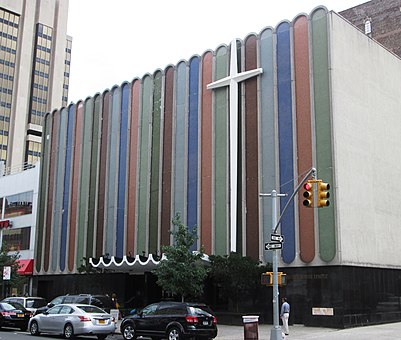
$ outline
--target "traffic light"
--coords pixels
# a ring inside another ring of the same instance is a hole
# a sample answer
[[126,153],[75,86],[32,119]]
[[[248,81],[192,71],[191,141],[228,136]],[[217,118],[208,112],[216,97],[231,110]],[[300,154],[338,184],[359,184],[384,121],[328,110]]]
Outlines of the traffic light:
[[325,207],[330,205],[330,201],[328,199],[330,196],[330,194],[328,190],[330,189],[330,185],[329,183],[325,183],[321,181],[320,180],[317,184],[317,207]]
[[261,284],[264,285],[271,286],[273,283],[273,273],[271,272],[261,273]]
[[287,284],[286,274],[285,274],[282,272],[278,272],[278,282],[279,286],[282,286]]
[[303,205],[307,207],[313,207],[313,182],[309,180],[303,185],[304,190],[303,197],[305,198],[303,202]]

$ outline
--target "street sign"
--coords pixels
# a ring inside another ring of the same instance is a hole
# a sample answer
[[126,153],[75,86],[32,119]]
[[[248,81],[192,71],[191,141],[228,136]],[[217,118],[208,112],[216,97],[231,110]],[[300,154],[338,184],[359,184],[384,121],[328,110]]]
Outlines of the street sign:
[[284,242],[284,237],[282,235],[276,234],[271,234],[271,241],[282,242]]
[[282,243],[280,242],[273,242],[269,243],[265,243],[265,250],[271,250],[278,249],[282,249]]

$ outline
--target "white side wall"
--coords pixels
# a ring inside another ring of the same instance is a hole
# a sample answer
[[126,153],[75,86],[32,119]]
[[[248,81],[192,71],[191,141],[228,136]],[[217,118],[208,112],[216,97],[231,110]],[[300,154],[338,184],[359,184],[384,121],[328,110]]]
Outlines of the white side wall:
[[335,162],[338,246],[340,262],[346,265],[359,265],[401,268],[401,196],[398,182],[401,178],[401,60],[377,43],[367,37],[336,14],[331,12],[331,66],[334,152]]

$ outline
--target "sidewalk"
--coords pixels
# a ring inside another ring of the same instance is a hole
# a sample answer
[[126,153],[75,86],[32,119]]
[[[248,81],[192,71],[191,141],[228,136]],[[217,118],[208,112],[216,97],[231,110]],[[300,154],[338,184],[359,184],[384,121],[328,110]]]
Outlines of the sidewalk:
[[[401,339],[401,323],[392,323],[379,325],[359,327],[347,329],[337,329],[314,327],[306,327],[302,325],[296,325],[290,326],[290,335],[282,339],[288,340],[309,339],[340,340],[349,340],[347,339],[358,340],[395,339]],[[217,340],[244,340],[244,331],[242,326],[236,326],[218,325],[218,333]],[[258,340],[270,340],[270,333],[272,326],[263,324],[258,327]]]

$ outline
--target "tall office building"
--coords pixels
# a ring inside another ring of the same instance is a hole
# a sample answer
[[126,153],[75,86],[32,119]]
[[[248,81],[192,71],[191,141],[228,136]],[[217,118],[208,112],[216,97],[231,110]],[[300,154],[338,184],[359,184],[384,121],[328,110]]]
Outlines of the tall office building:
[[33,164],[40,158],[42,126],[43,118],[45,114],[55,108],[67,105],[68,96],[69,73],[71,54],[71,37],[66,36],[69,0],[0,0],[0,161],[8,168],[18,167],[22,164]]

